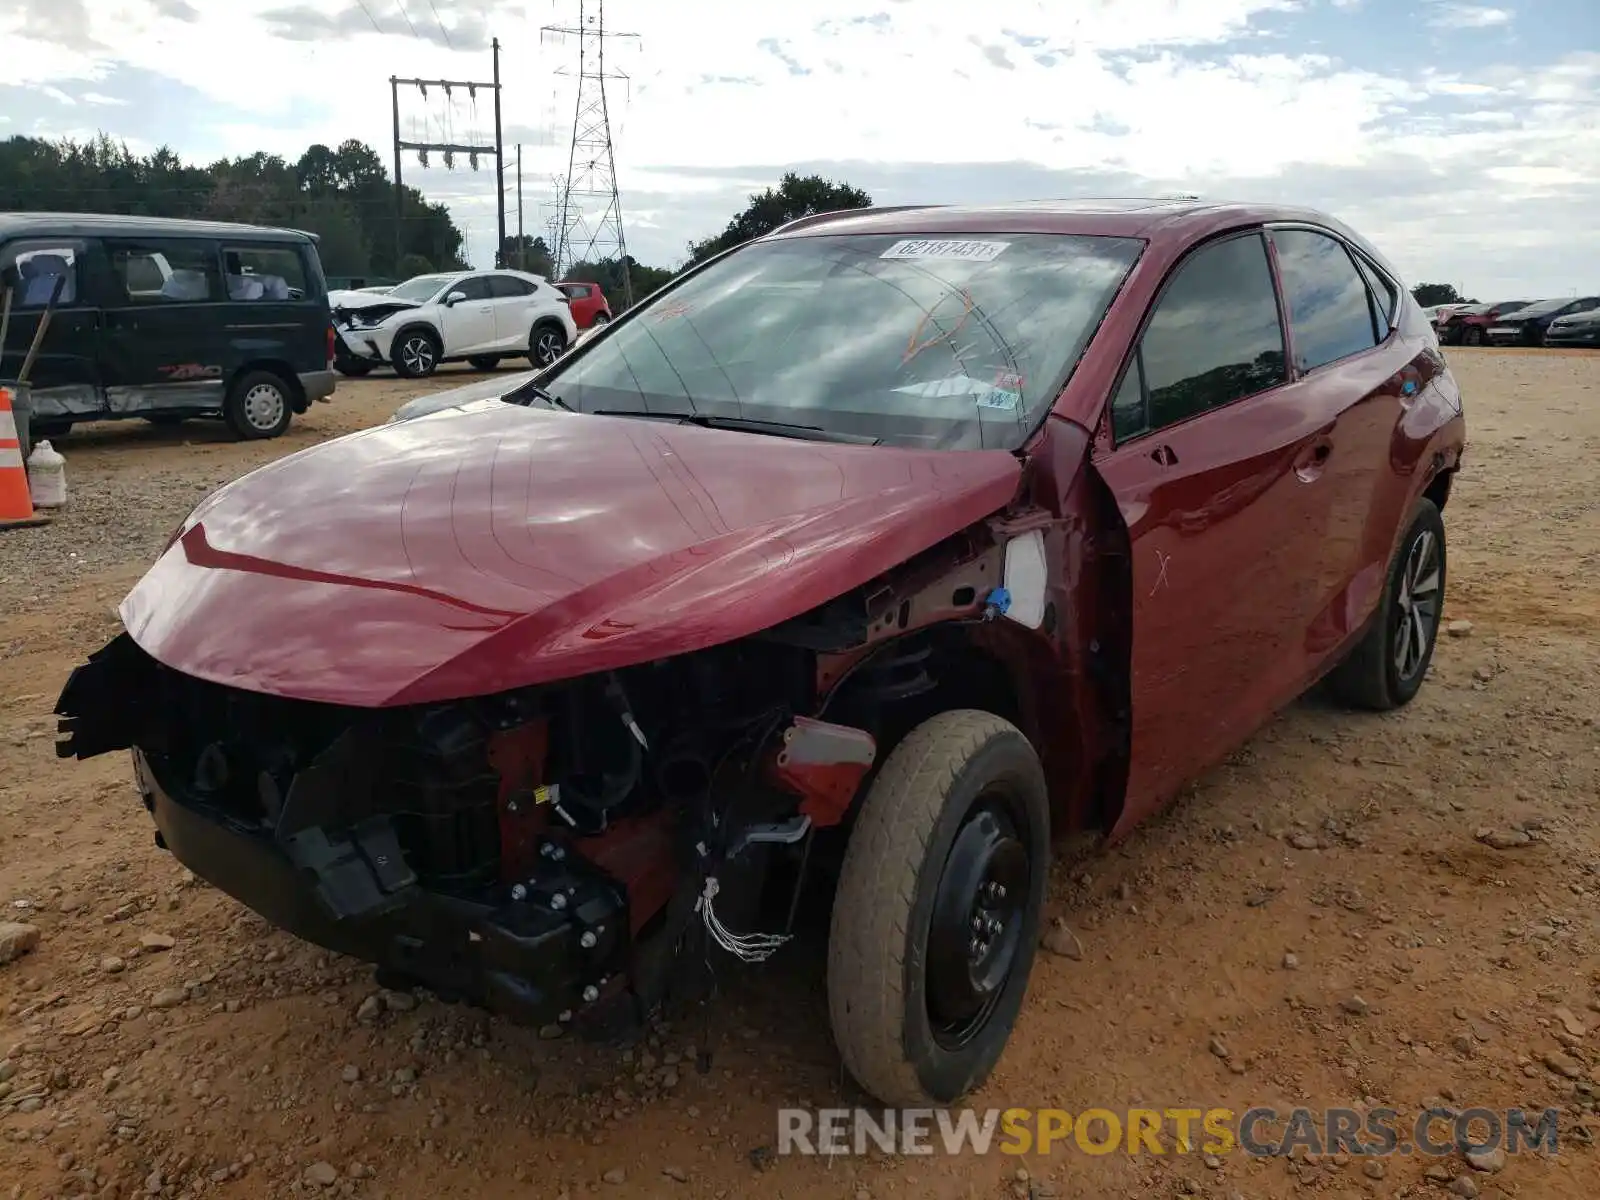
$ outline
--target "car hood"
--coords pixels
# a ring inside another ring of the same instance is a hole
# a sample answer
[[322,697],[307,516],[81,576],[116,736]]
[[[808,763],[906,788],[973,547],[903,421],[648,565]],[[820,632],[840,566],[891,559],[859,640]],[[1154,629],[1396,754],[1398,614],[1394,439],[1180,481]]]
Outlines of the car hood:
[[537,372],[529,371],[513,375],[490,376],[466,385],[414,398],[399,407],[391,417],[390,422],[407,420],[486,399],[498,399],[534,378]]
[[374,293],[354,291],[337,291],[329,293],[329,302],[331,310],[352,312],[381,307],[396,311],[420,307],[419,303],[395,297],[386,293]]
[[144,650],[173,670],[246,690],[367,708],[447,700],[642,663],[736,639],[794,617],[876,576],[1006,505],[1018,489],[1022,463],[1006,451],[931,451],[811,442],[639,420],[571,414],[489,402],[368,430],[303,450],[236,480],[203,502],[120,608],[125,627]]
[[1569,314],[1556,318],[1551,322],[1552,326],[1570,327],[1600,323],[1600,308],[1577,313]]

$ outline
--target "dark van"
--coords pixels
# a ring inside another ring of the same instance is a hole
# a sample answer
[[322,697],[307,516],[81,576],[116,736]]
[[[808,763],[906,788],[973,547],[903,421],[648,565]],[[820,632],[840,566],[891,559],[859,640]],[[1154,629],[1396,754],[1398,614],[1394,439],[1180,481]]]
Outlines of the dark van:
[[63,435],[75,422],[137,417],[162,425],[197,417],[222,417],[241,439],[272,438],[285,432],[294,414],[330,397],[336,385],[330,366],[333,336],[324,277],[314,235],[298,231],[209,222],[109,215],[0,213],[0,285],[12,290],[10,321],[0,352],[0,380],[15,379],[53,292],[56,306],[29,378],[33,440]]

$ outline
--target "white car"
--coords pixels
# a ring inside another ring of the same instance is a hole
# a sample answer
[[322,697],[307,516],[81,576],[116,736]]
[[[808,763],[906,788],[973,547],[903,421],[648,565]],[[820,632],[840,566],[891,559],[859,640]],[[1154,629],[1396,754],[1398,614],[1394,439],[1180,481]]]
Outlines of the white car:
[[[522,389],[539,377],[540,371],[530,371],[486,380],[481,379],[469,384],[414,398],[401,405],[389,419],[389,424],[485,401],[505,400],[512,403],[521,403]],[[580,346],[598,333],[601,326],[588,329],[580,333],[572,347]]]
[[329,295],[336,335],[335,366],[344,375],[360,376],[381,365],[390,365],[401,377],[418,378],[431,375],[440,363],[464,359],[479,370],[492,370],[504,357],[526,357],[536,368],[550,364],[575,341],[577,333],[567,297],[540,276],[512,270],[440,273],[414,277],[384,293],[344,291]]

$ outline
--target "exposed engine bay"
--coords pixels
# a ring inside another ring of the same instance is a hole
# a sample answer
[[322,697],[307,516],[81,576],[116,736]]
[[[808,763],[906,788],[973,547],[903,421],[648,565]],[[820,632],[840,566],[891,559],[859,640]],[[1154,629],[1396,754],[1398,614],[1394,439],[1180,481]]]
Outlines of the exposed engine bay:
[[679,982],[678,965],[707,958],[684,948],[709,943],[750,962],[769,956],[789,935],[818,832],[841,826],[884,748],[928,713],[950,705],[949,691],[1025,719],[996,656],[972,654],[971,637],[1051,636],[995,620],[1002,544],[981,534],[948,544],[879,585],[857,591],[753,638],[640,666],[488,696],[410,707],[357,709],[248,692],[188,676],[157,663],[124,633],[76,671],[61,696],[61,756],[86,757],[128,747],[159,844],[218,886],[301,938],[374,962],[392,979],[484,1005],[530,1024],[572,1019],[612,998],[632,997],[635,1017],[655,1009]]

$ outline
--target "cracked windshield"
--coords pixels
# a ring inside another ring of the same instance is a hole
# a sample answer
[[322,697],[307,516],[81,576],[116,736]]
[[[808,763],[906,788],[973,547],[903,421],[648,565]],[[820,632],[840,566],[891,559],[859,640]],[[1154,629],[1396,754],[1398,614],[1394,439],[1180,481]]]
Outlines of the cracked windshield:
[[1030,234],[937,234],[919,238],[862,235],[799,237],[745,247],[645,305],[626,322],[546,384],[560,404],[584,412],[701,420],[799,436],[945,449],[1016,449],[1039,423],[1076,363],[1144,243],[1136,239]]

